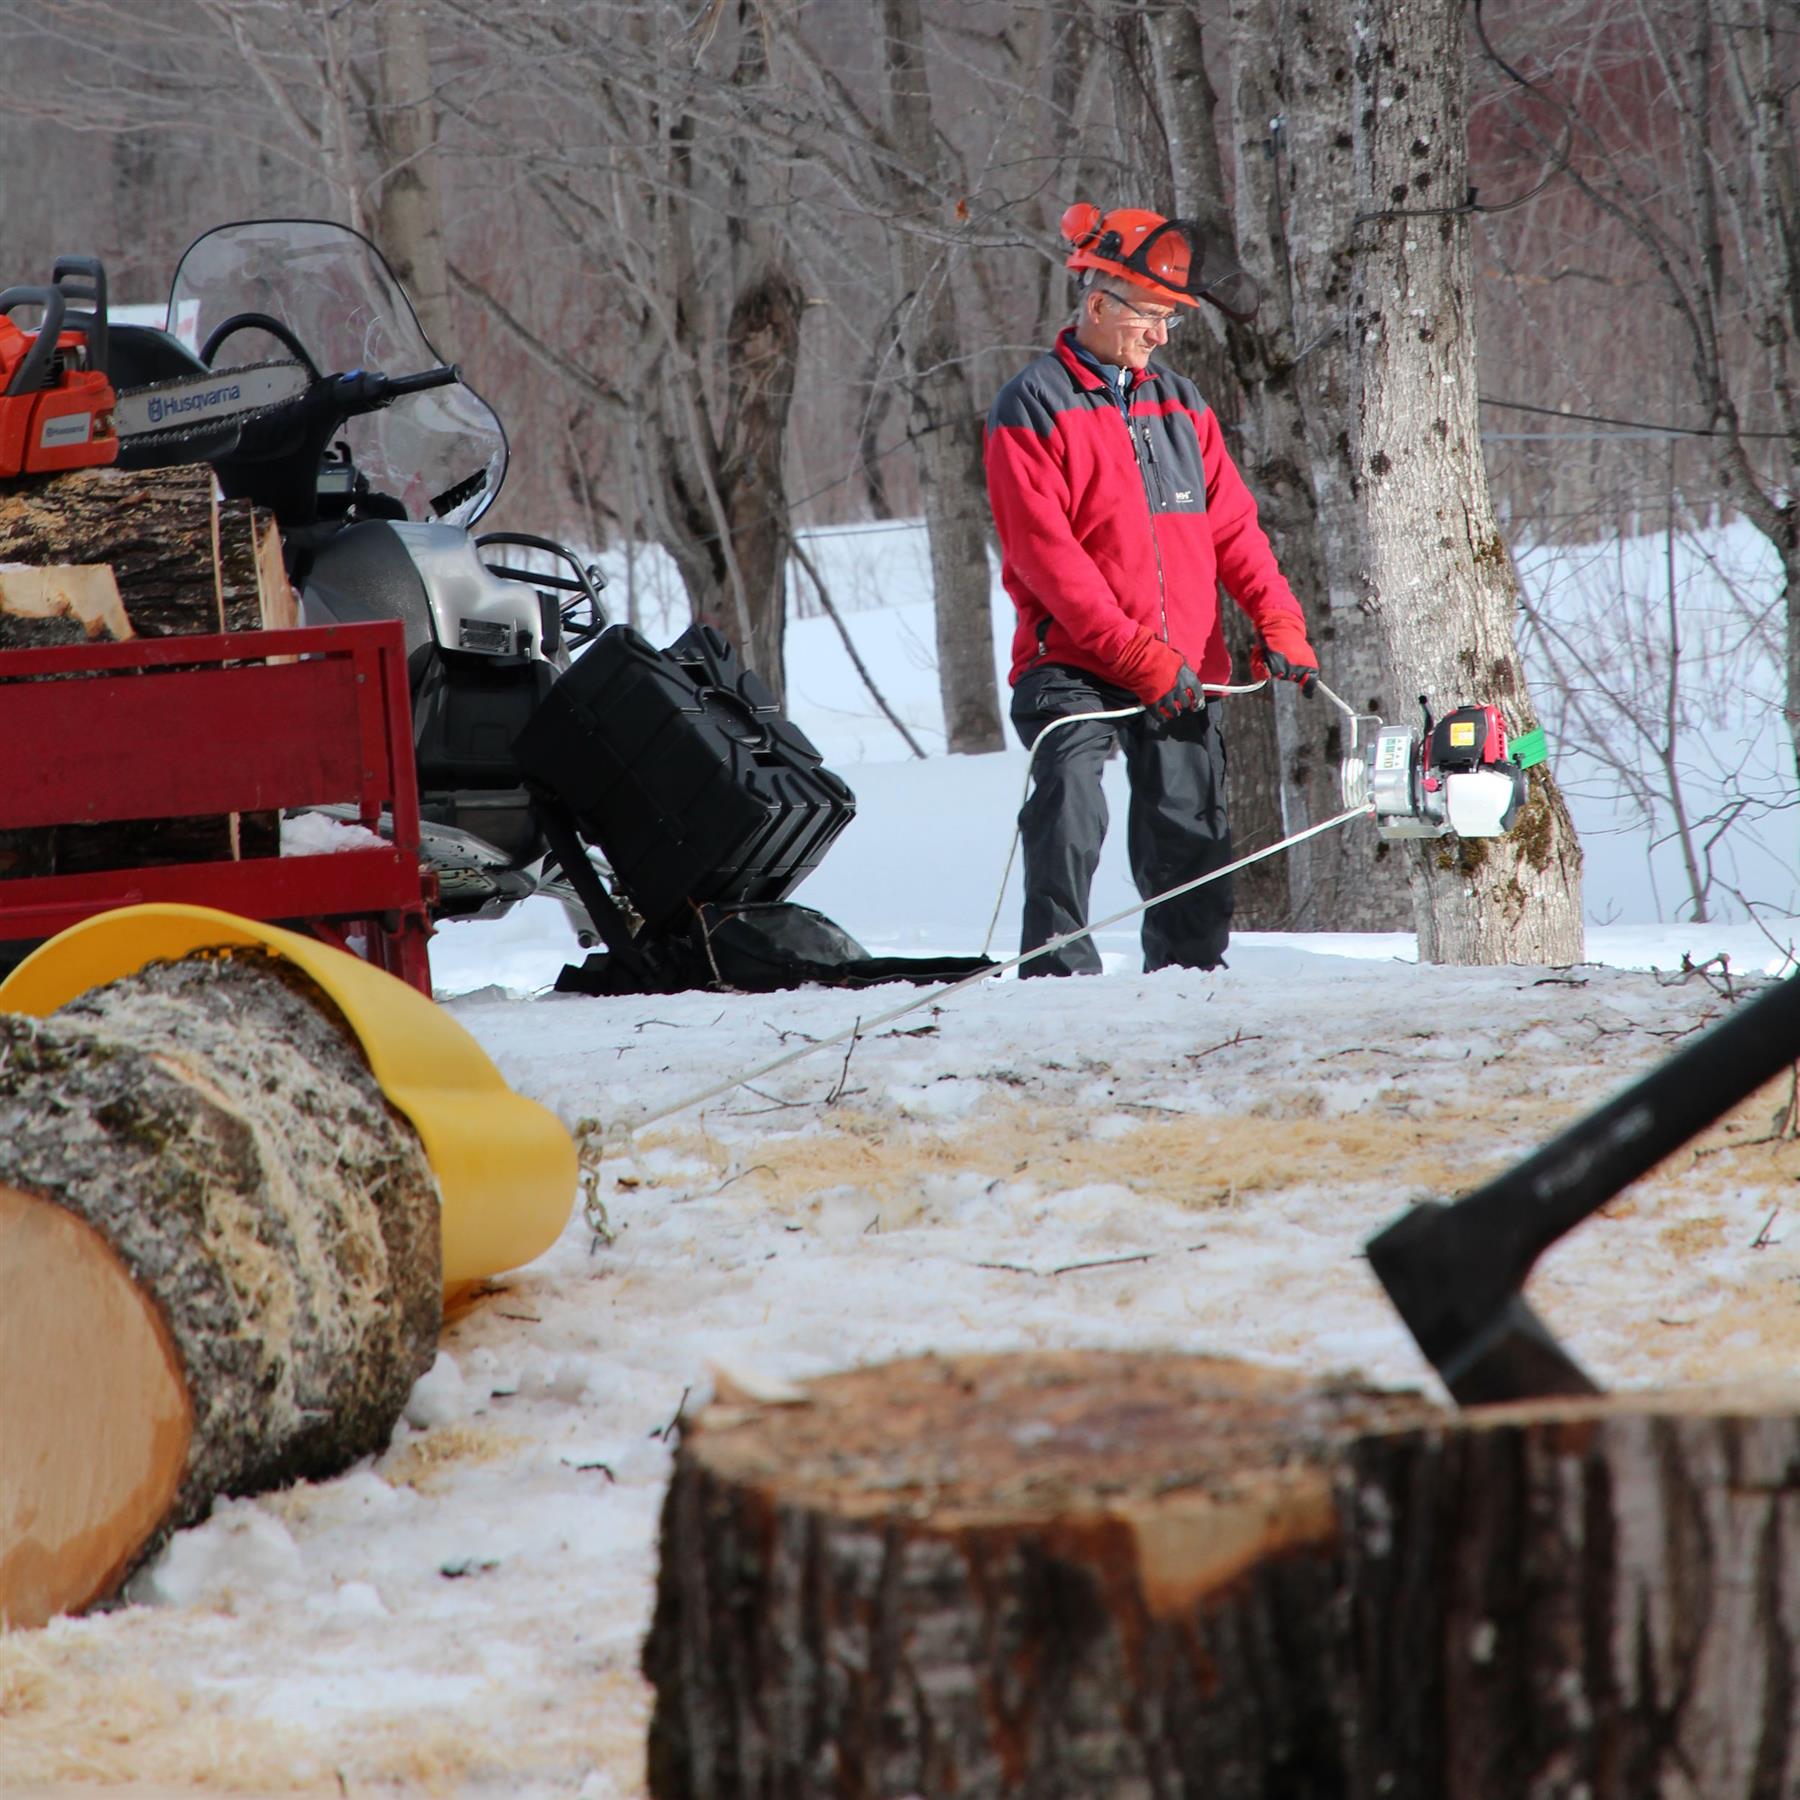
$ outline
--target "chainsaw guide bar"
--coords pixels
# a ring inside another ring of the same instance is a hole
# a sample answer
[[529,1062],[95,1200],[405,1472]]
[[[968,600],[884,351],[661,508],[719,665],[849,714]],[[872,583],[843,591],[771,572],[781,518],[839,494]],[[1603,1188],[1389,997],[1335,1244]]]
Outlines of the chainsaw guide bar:
[[303,394],[313,382],[310,372],[299,362],[281,360],[172,379],[118,393],[113,414],[119,438],[137,448],[177,444],[187,438],[204,439],[225,424],[241,424],[272,411]]

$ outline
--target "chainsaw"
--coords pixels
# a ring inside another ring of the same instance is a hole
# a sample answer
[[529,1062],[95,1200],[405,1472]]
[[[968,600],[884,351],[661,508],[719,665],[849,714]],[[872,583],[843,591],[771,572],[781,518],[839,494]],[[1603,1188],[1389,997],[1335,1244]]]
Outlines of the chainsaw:
[[[48,286],[17,286],[0,293],[0,478],[109,465],[148,467],[183,461],[211,461],[234,450],[253,421],[275,416],[320,381],[320,373],[281,322],[258,315],[244,321],[274,336],[294,359],[212,368],[215,343],[206,344],[197,358],[167,334],[134,327],[109,330],[105,269],[96,258],[59,258]],[[9,315],[32,306],[43,314],[36,331],[21,329]],[[142,347],[151,338],[162,340],[147,361]],[[88,303],[86,312],[71,311],[71,301]]]
[[[92,259],[68,257],[57,260],[49,286],[14,286],[0,293],[0,479],[108,465],[117,458],[116,395],[106,373],[108,337],[105,276],[100,264]],[[42,310],[36,331],[21,329],[9,315],[27,306]],[[70,300],[91,302],[91,310],[79,314],[70,310]]]

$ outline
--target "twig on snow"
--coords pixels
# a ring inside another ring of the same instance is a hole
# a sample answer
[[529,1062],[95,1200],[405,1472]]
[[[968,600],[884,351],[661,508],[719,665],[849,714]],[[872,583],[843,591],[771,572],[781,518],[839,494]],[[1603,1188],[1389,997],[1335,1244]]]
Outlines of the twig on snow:
[[755,1164],[730,1172],[712,1188],[702,1193],[675,1197],[672,1203],[678,1204],[715,1196],[737,1180],[756,1172],[776,1173],[775,1169],[769,1164]]
[[1198,1051],[1185,1054],[1183,1060],[1190,1063],[1196,1062],[1218,1051],[1234,1047],[1249,1042],[1261,1041],[1261,1034],[1245,1034],[1241,1028],[1230,1038]]
[[[1118,1257],[1086,1260],[1059,1265],[1046,1270],[1015,1263],[982,1261],[971,1265],[980,1269],[1021,1274],[1041,1278],[1055,1278],[1070,1273],[1148,1263],[1157,1260],[1168,1252],[1147,1252]],[[1180,1248],[1179,1254],[1191,1254],[1208,1248],[1206,1240]]]
[[615,1473],[607,1463],[598,1461],[576,1463],[562,1457],[559,1461],[576,1472],[599,1472],[605,1475],[608,1483],[616,1483]]
[[835,1104],[844,1094],[850,1063],[855,1049],[860,1040],[860,1015],[855,1022],[845,1052],[837,1082],[823,1103],[828,1106]]
[[651,1430],[648,1434],[650,1438],[666,1442],[682,1425],[685,1413],[685,1407],[692,1390],[690,1385],[684,1387],[674,1415],[665,1425]]
[[796,537],[789,534],[789,546],[794,556],[811,580],[823,608],[839,635],[858,675],[883,714],[901,737],[915,758],[925,760],[926,755],[915,737],[892,707],[877,685],[862,659],[841,616],[814,563]]

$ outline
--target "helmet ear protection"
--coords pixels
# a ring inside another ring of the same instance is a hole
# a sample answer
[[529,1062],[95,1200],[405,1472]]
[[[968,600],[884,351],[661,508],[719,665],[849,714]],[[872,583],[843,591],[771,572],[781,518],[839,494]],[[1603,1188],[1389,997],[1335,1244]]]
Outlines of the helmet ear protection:
[[1124,239],[1118,229],[1104,229],[1106,222],[1098,208],[1089,203],[1076,203],[1065,210],[1060,222],[1061,235],[1071,244],[1076,252],[1090,251],[1093,256],[1108,261],[1117,261],[1124,250]]
[[1078,251],[1087,247],[1097,234],[1101,219],[1101,211],[1090,203],[1079,202],[1067,207],[1059,223],[1060,235]]

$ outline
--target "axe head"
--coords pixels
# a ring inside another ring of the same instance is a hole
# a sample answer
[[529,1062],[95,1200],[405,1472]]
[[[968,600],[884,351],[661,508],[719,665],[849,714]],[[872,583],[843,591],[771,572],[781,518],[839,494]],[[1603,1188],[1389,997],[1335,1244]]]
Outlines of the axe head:
[[1601,1391],[1560,1345],[1519,1293],[1519,1275],[1475,1254],[1454,1208],[1430,1201],[1414,1207],[1367,1244],[1368,1257],[1397,1311],[1459,1405],[1470,1406],[1557,1396],[1595,1395]]

